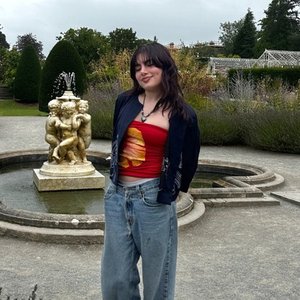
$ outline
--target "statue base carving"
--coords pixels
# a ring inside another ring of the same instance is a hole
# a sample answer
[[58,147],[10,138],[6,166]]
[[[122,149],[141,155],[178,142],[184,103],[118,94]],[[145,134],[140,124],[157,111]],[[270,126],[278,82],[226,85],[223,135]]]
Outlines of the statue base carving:
[[95,169],[91,162],[88,161],[83,163],[83,162],[77,163],[73,165],[65,161],[64,161],[59,164],[55,163],[44,162],[43,165],[40,170],[40,174],[42,175],[54,177],[70,177],[85,176],[94,174],[96,170]]
[[39,191],[52,191],[71,190],[94,189],[100,189],[105,187],[105,177],[94,168],[90,162],[74,165],[64,164],[58,165],[45,162],[41,169],[33,169],[33,179],[34,183]]

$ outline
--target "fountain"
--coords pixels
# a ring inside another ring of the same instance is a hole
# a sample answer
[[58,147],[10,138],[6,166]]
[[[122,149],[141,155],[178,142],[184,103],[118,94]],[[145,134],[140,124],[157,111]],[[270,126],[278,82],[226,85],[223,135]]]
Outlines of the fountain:
[[[75,96],[71,90],[71,86],[75,78],[74,74],[61,73],[60,78],[65,81],[67,88],[61,97],[57,97],[49,102],[50,115],[47,119],[45,140],[49,145],[49,151],[35,150],[8,152],[0,153],[0,235],[14,236],[37,241],[60,243],[101,243],[103,239],[103,233],[105,222],[102,208],[105,183],[105,175],[108,179],[109,164],[107,158],[111,153],[88,150],[91,141],[90,116],[87,112],[88,102]],[[284,181],[283,177],[263,167],[246,164],[208,160],[199,160],[198,170],[188,193],[181,193],[176,202],[178,222],[180,228],[187,226],[201,217],[205,211],[205,206],[233,205],[237,206],[246,205],[270,205],[279,204],[279,201],[266,196],[264,191],[280,184]],[[207,177],[211,177],[207,186],[200,186],[198,181],[207,182]]]
[[48,161],[44,162],[43,166],[39,169],[34,169],[33,176],[33,180],[39,192],[40,191],[72,190],[93,189],[103,188],[105,185],[105,177],[95,169],[91,162],[87,160],[86,153],[86,149],[90,146],[91,140],[91,116],[87,113],[88,109],[88,101],[82,100],[74,95],[71,88],[72,84],[75,79],[75,74],[62,72],[59,77],[65,81],[67,88],[63,95],[54,99],[49,102],[48,107],[50,112],[46,122],[46,132],[45,139],[49,145]]

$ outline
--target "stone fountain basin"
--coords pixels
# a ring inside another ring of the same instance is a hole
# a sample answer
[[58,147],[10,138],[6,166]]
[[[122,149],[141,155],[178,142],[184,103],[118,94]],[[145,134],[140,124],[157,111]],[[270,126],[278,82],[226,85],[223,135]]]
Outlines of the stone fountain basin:
[[[8,207],[2,203],[0,198],[0,220],[3,221],[26,226],[42,227],[47,228],[70,229],[104,229],[104,214],[57,214],[53,213],[29,211],[27,210]],[[40,162],[47,160],[47,151],[33,150],[32,151],[10,152],[0,154],[0,168],[6,166],[19,163]],[[188,214],[193,208],[194,202],[192,198],[189,194],[181,194],[178,199],[177,212],[178,217]],[[89,152],[88,155],[89,161],[108,167],[109,163],[106,159],[109,155],[108,153],[98,152]]]
[[243,163],[237,163],[214,160],[199,160],[198,171],[206,173],[215,173],[224,174],[224,178],[214,181],[214,188],[203,188],[199,189],[195,188],[190,188],[189,191],[194,198],[199,199],[203,199],[243,197],[249,198],[250,197],[263,197],[265,191],[269,190],[284,183],[284,178],[280,175],[273,172],[267,168],[259,166]]
[[[211,205],[215,199],[226,198],[224,199],[240,197],[244,199],[252,197],[256,199],[264,196],[263,191],[280,184],[284,181],[282,177],[263,167],[254,166],[249,164],[243,164],[211,160],[200,160],[197,172],[217,173],[224,174],[224,178],[214,181],[214,188],[190,188],[189,193],[181,193],[178,198],[177,203],[177,215],[179,219],[179,225],[183,224],[187,224],[194,221],[203,215],[205,211],[205,205]],[[105,222],[103,214],[92,215],[58,214],[35,212],[19,209],[9,208],[0,202],[0,234],[4,234],[21,237],[28,239],[49,242],[84,243],[101,243],[103,240],[103,231]],[[36,150],[29,151],[9,152],[0,154],[0,168],[11,164],[28,162],[45,161],[47,160],[48,151]],[[93,163],[97,163],[108,166],[109,164],[106,159],[110,153],[88,151],[88,159]],[[185,222],[180,222],[185,218]]]

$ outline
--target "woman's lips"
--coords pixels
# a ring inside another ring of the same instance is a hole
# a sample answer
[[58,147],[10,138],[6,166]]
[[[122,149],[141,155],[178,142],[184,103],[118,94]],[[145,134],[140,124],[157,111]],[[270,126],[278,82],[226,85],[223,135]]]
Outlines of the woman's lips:
[[142,79],[142,81],[143,83],[147,83],[151,78],[152,77],[146,77]]

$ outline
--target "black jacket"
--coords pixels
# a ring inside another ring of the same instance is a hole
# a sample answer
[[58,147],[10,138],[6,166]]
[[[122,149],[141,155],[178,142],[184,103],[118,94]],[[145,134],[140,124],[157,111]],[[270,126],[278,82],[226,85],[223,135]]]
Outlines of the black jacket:
[[[179,191],[187,192],[191,181],[196,171],[198,164],[198,159],[200,148],[200,134],[198,126],[197,116],[192,108],[186,104],[186,107],[189,114],[189,120],[184,120],[182,116],[175,114],[169,120],[170,124],[168,136],[165,150],[161,174],[160,187],[157,200],[160,203],[169,204],[177,198]],[[112,152],[110,170],[110,178],[114,184],[118,184],[118,166],[119,150],[124,136],[130,123],[131,123],[142,109],[142,105],[139,101],[137,95],[130,95],[125,92],[118,96],[115,106],[113,126]]]

